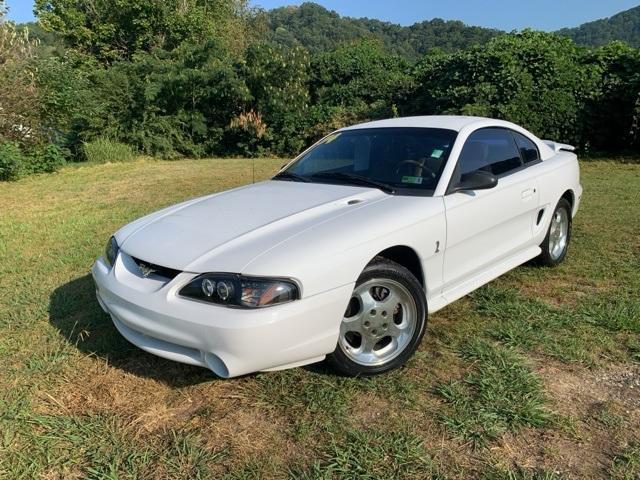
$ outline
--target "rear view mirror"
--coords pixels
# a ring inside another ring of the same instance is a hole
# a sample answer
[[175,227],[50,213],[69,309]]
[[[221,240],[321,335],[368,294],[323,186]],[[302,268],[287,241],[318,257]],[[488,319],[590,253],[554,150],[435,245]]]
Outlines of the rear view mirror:
[[496,176],[489,172],[481,170],[475,171],[467,174],[463,174],[458,184],[454,187],[453,192],[479,190],[490,189],[497,186],[498,180]]

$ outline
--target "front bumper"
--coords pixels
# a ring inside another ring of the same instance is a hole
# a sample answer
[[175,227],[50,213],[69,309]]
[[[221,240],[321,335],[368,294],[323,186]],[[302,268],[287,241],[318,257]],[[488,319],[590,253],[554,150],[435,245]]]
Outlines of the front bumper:
[[353,289],[353,283],[316,295],[278,306],[252,310],[230,308],[207,304],[182,298],[177,295],[178,290],[196,275],[183,272],[167,283],[157,280],[143,278],[132,265],[131,259],[122,251],[112,269],[101,258],[93,265],[92,274],[96,287],[96,295],[101,306],[111,317],[116,327],[127,340],[147,352],[176,361],[209,368],[218,376],[227,378],[264,370],[274,370],[298,366],[319,361],[334,350],[337,343],[340,323]]

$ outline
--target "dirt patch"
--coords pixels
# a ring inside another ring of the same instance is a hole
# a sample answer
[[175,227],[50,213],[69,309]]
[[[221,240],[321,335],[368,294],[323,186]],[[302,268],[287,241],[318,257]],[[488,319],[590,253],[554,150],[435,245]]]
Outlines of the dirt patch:
[[517,434],[506,434],[492,451],[508,467],[518,466],[530,469],[542,469],[555,472],[564,477],[577,479],[606,478],[614,456],[624,445],[637,436],[640,431],[640,367],[631,365],[614,365],[602,370],[591,370],[578,366],[572,366],[539,358],[537,372],[542,379],[551,408],[557,415],[557,427],[553,429],[526,429]]
[[352,401],[349,410],[348,416],[354,427],[363,427],[385,421],[398,416],[390,401],[378,395],[368,393],[356,395]]
[[637,411],[640,406],[640,365],[630,366],[621,365],[595,375],[595,381],[601,385],[606,385],[610,396],[621,399],[623,404],[628,406]]
[[538,368],[538,373],[542,378],[546,389],[553,402],[554,407],[569,414],[578,415],[588,410],[587,407],[596,403],[609,402],[620,405],[629,411],[630,416],[629,420],[638,420],[640,403],[640,365],[626,364],[614,364],[602,369],[592,370],[578,366],[568,366],[564,364],[545,360],[546,365]]
[[287,423],[274,410],[262,409],[246,404],[226,405],[226,411],[220,415],[211,414],[199,418],[198,430],[207,441],[207,447],[213,450],[224,448],[230,449],[235,462],[242,463],[250,459],[260,457],[277,458],[279,462],[286,462],[297,459],[304,454],[304,448],[287,435]]

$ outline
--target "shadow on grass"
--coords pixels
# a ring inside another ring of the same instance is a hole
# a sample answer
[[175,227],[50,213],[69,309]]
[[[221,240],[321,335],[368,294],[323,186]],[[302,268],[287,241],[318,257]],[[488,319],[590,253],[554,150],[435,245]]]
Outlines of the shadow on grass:
[[102,311],[95,296],[95,289],[91,275],[87,274],[56,288],[50,296],[49,311],[50,322],[66,340],[82,352],[105,360],[111,365],[137,376],[151,378],[174,387],[188,386],[217,379],[213,373],[203,368],[186,365],[156,357],[137,348],[121,336],[106,313]]

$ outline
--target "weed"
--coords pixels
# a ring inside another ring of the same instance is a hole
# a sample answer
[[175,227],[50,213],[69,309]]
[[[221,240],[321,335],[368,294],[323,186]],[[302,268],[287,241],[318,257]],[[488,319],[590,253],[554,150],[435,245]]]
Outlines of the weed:
[[135,159],[135,154],[132,148],[128,145],[110,140],[106,139],[98,139],[91,142],[88,142],[83,145],[83,153],[87,161],[100,164],[109,163],[127,162]]

